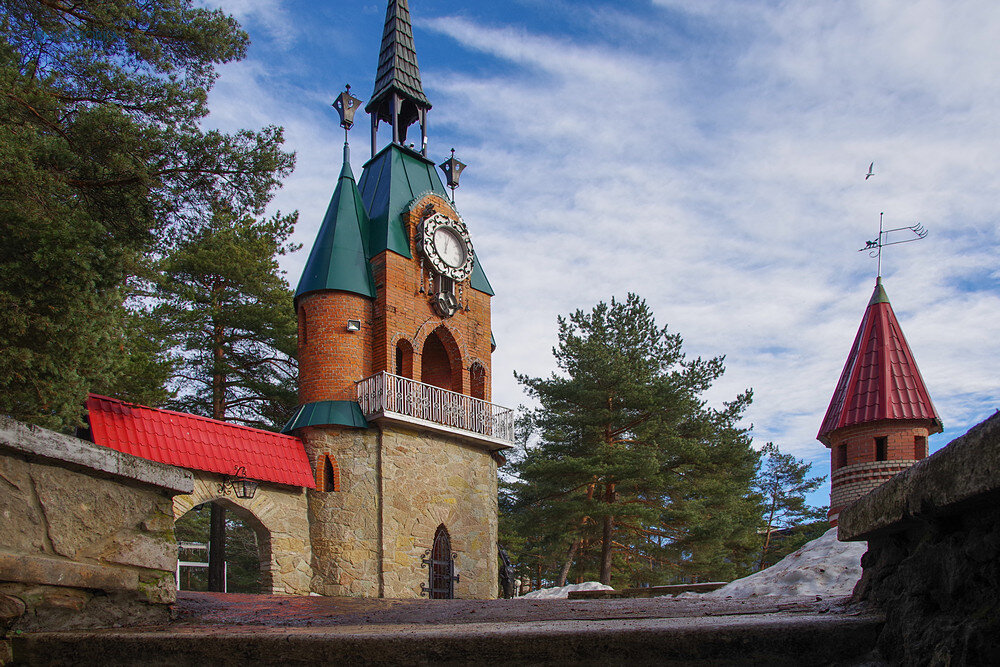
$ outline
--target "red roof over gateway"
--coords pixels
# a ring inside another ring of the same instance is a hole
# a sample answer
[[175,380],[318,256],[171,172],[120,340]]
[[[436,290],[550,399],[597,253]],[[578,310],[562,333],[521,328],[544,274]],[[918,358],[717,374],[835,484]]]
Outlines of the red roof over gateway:
[[879,278],[818,435],[820,441],[828,444],[826,436],[835,429],[887,419],[910,420],[932,420],[931,433],[941,432],[941,424],[914,359]]
[[301,441],[293,437],[193,415],[151,408],[92,394],[87,399],[91,431],[96,444],[146,459],[180,467],[232,476],[238,466],[244,466],[248,478],[301,487],[316,488],[310,465]]

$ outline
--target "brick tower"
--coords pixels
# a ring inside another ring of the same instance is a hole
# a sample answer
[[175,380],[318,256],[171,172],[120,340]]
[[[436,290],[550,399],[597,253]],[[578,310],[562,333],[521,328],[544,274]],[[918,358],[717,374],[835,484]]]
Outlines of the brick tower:
[[829,518],[832,525],[836,525],[839,514],[844,507],[926,456],[928,452],[928,436],[942,431],[942,426],[879,277],[818,435],[818,439],[831,450],[831,497]]
[[[497,462],[513,437],[513,412],[490,403],[492,341],[490,303],[493,293],[467,229],[427,152],[426,121],[431,106],[422,89],[406,0],[389,0],[374,93],[366,108],[372,119],[372,156],[355,182],[346,145],[343,169],[295,294],[299,331],[299,407],[284,430],[301,436],[315,471],[318,488],[308,492],[314,592],[327,595],[491,598],[497,593]],[[334,103],[348,131],[361,102],[347,92]],[[463,165],[453,157],[440,165],[454,194]],[[406,144],[407,129],[415,122],[421,127],[421,147]],[[379,150],[379,125],[385,121],[391,129],[391,140]]]

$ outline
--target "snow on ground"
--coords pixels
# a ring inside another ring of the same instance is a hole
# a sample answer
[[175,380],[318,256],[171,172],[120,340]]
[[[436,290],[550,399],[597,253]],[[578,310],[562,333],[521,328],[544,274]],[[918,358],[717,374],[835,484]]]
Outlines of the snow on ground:
[[717,590],[703,595],[711,597],[743,598],[772,595],[797,596],[809,595],[830,596],[849,595],[862,575],[860,560],[867,549],[867,542],[838,542],[836,528],[831,528],[819,538],[806,544],[771,567],[744,578],[736,580]]
[[[701,594],[688,592],[675,596],[682,598],[714,597],[729,598],[746,598],[762,596],[842,596],[851,594],[862,573],[860,559],[867,549],[867,542],[838,542],[836,528],[831,528],[819,538],[806,544],[771,567],[744,578],[736,580],[713,592]],[[539,589],[516,599],[566,599],[570,591],[585,590],[611,590],[613,587],[595,582],[587,582],[568,586]]]
[[598,582],[586,582],[578,584],[572,584],[565,586],[540,589],[518,597],[517,599],[567,599],[569,592],[585,590],[613,590],[612,586],[602,584]]

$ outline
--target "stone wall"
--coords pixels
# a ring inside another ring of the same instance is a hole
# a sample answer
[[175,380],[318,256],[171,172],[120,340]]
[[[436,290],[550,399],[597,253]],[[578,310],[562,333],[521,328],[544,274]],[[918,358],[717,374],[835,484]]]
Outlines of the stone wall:
[[0,415],[0,607],[5,608],[3,624],[16,630],[65,629],[166,621],[169,615],[168,605],[176,600],[174,575],[177,553],[173,532],[172,496],[193,490],[192,477],[187,471],[134,457],[69,436],[25,425]]
[[879,608],[887,617],[878,641],[879,651],[890,664],[1000,664],[1000,412],[948,445],[841,511],[838,537],[846,541],[868,541],[869,549],[861,561],[865,572],[854,593],[856,599]]
[[366,597],[418,598],[422,596],[421,584],[428,584],[428,571],[422,564],[425,552],[432,547],[435,531],[443,523],[450,533],[459,581],[455,587],[456,598],[494,599],[497,592],[497,467],[488,451],[461,443],[461,438],[382,422],[366,430],[330,427],[305,429],[301,434],[314,469],[322,455],[328,454],[336,461],[340,471],[340,489],[332,492],[308,491],[314,593]]
[[173,516],[178,519],[195,507],[206,502],[218,502],[247,523],[256,534],[261,555],[261,591],[265,593],[296,595],[308,595],[311,591],[312,569],[306,494],[302,488],[262,482],[252,499],[241,499],[231,495],[219,495],[219,486],[223,479],[220,475],[194,470],[194,486],[191,493],[174,497]]
[[308,492],[308,518],[312,549],[313,591],[318,594],[363,597],[380,597],[379,551],[378,434],[375,429],[325,428],[305,428],[300,434],[314,472],[322,455],[329,455],[336,463],[339,470],[339,491],[324,492],[321,486]]
[[444,524],[450,534],[452,551],[456,554],[455,571],[460,577],[455,586],[455,598],[490,599],[497,597],[498,577],[497,533],[497,467],[488,451],[465,444],[456,437],[393,425],[384,425],[383,430],[384,558],[384,588],[386,597],[410,598],[422,596],[421,584],[428,584],[429,571],[421,564],[426,552],[431,549],[437,527]]

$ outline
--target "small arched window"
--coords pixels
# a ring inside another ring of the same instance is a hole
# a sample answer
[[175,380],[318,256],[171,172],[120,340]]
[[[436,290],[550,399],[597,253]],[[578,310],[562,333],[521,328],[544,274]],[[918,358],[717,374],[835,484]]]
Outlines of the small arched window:
[[328,454],[321,455],[317,465],[316,484],[317,490],[325,492],[336,492],[340,490],[340,474],[339,467],[334,457]]
[[486,399],[486,371],[482,364],[476,362],[469,368],[470,376],[470,392],[472,397],[484,400]]
[[396,347],[395,374],[399,376],[412,379],[413,377],[413,347],[406,339],[400,339],[397,343]]

